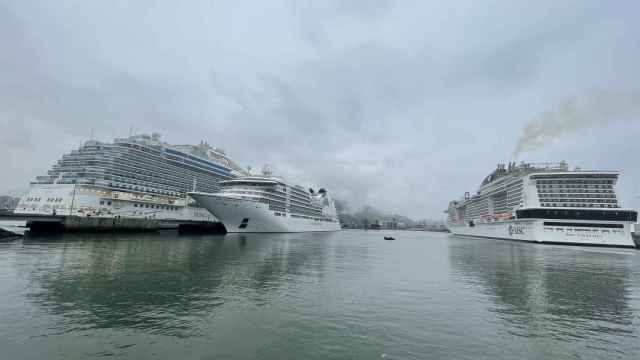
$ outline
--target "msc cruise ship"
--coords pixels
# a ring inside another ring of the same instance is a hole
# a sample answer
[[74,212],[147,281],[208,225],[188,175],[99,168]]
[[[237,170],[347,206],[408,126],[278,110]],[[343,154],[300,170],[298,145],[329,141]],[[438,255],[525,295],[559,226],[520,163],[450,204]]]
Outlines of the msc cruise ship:
[[290,185],[278,178],[265,172],[264,176],[248,176],[220,182],[222,189],[217,193],[192,192],[188,193],[200,205],[206,208],[222,222],[228,232],[308,232],[335,231],[341,229],[334,203],[325,189],[321,189],[316,192],[312,189],[307,190],[299,185]]
[[621,208],[615,193],[615,186],[620,173],[613,171],[585,171],[578,169],[570,170],[566,162],[559,163],[534,164],[520,163],[500,164],[495,171],[485,178],[476,194],[472,195],[466,192],[463,199],[451,201],[447,211],[448,215],[447,224],[451,232],[458,235],[552,243],[631,247],[635,246],[633,234],[635,224],[637,220],[637,211]]
[[111,143],[88,140],[78,149],[64,155],[45,175],[36,177],[31,183],[29,192],[21,198],[14,212],[27,215],[61,215],[85,217],[108,217],[168,220],[211,221],[215,220],[207,210],[197,206],[187,195],[188,191],[198,190],[210,192],[218,190],[220,181],[232,179],[244,174],[243,170],[226,156],[224,152],[214,148],[203,142],[196,145],[171,145],[160,140],[160,135],[155,133],[151,135],[139,135],[116,139]]

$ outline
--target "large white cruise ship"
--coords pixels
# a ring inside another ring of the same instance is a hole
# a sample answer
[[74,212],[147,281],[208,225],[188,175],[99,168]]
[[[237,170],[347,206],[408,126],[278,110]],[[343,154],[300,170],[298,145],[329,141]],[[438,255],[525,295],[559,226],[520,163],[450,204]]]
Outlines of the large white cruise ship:
[[197,206],[185,193],[192,190],[217,191],[219,181],[232,179],[244,174],[243,170],[228,158],[222,150],[215,149],[203,142],[197,145],[171,145],[160,140],[160,135],[155,133],[151,135],[139,135],[116,139],[111,143],[88,140],[78,149],[66,154],[44,175],[31,182],[30,189],[19,201],[14,213],[28,215],[52,215],[78,217],[202,221],[215,221],[214,217],[205,209]]
[[619,173],[615,171],[585,171],[578,169],[570,170],[566,162],[542,164],[512,163],[507,165],[501,164],[482,183],[476,194],[465,193],[464,199],[449,202],[447,225],[451,232],[458,235],[549,243],[631,247],[635,246],[633,234],[635,224],[637,220],[637,211],[621,208],[616,197],[615,188]]
[[265,176],[249,176],[221,182],[222,190],[216,193],[190,192],[189,194],[198,204],[207,209],[222,222],[228,232],[308,232],[335,231],[341,229],[334,203],[328,193],[323,188],[316,192],[312,189],[306,190],[302,187],[297,185],[289,185],[281,179],[265,174]]

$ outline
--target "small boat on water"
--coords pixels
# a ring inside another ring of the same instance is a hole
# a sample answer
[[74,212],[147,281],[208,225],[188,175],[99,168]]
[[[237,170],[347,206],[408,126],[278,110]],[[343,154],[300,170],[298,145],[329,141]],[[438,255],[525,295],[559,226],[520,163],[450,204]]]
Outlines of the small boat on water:
[[395,238],[389,236],[385,236],[384,239],[387,240],[395,240]]

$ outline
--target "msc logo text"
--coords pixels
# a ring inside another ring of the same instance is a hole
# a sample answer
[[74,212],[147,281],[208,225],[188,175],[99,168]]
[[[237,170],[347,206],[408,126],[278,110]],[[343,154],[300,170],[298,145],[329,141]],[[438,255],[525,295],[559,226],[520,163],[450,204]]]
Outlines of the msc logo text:
[[509,233],[509,235],[524,235],[525,233],[525,229],[524,225],[509,225],[508,231]]

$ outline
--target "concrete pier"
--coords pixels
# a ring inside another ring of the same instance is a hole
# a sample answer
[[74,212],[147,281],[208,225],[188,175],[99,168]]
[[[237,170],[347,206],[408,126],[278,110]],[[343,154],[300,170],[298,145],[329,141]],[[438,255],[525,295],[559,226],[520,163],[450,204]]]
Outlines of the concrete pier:
[[28,229],[32,232],[114,232],[152,232],[162,230],[178,230],[188,232],[215,233],[222,233],[226,232],[223,225],[217,222],[199,221],[169,220],[147,219],[122,218],[114,217],[80,217],[76,216],[36,215],[27,216],[17,215],[0,216],[0,220],[8,220],[25,221]]

